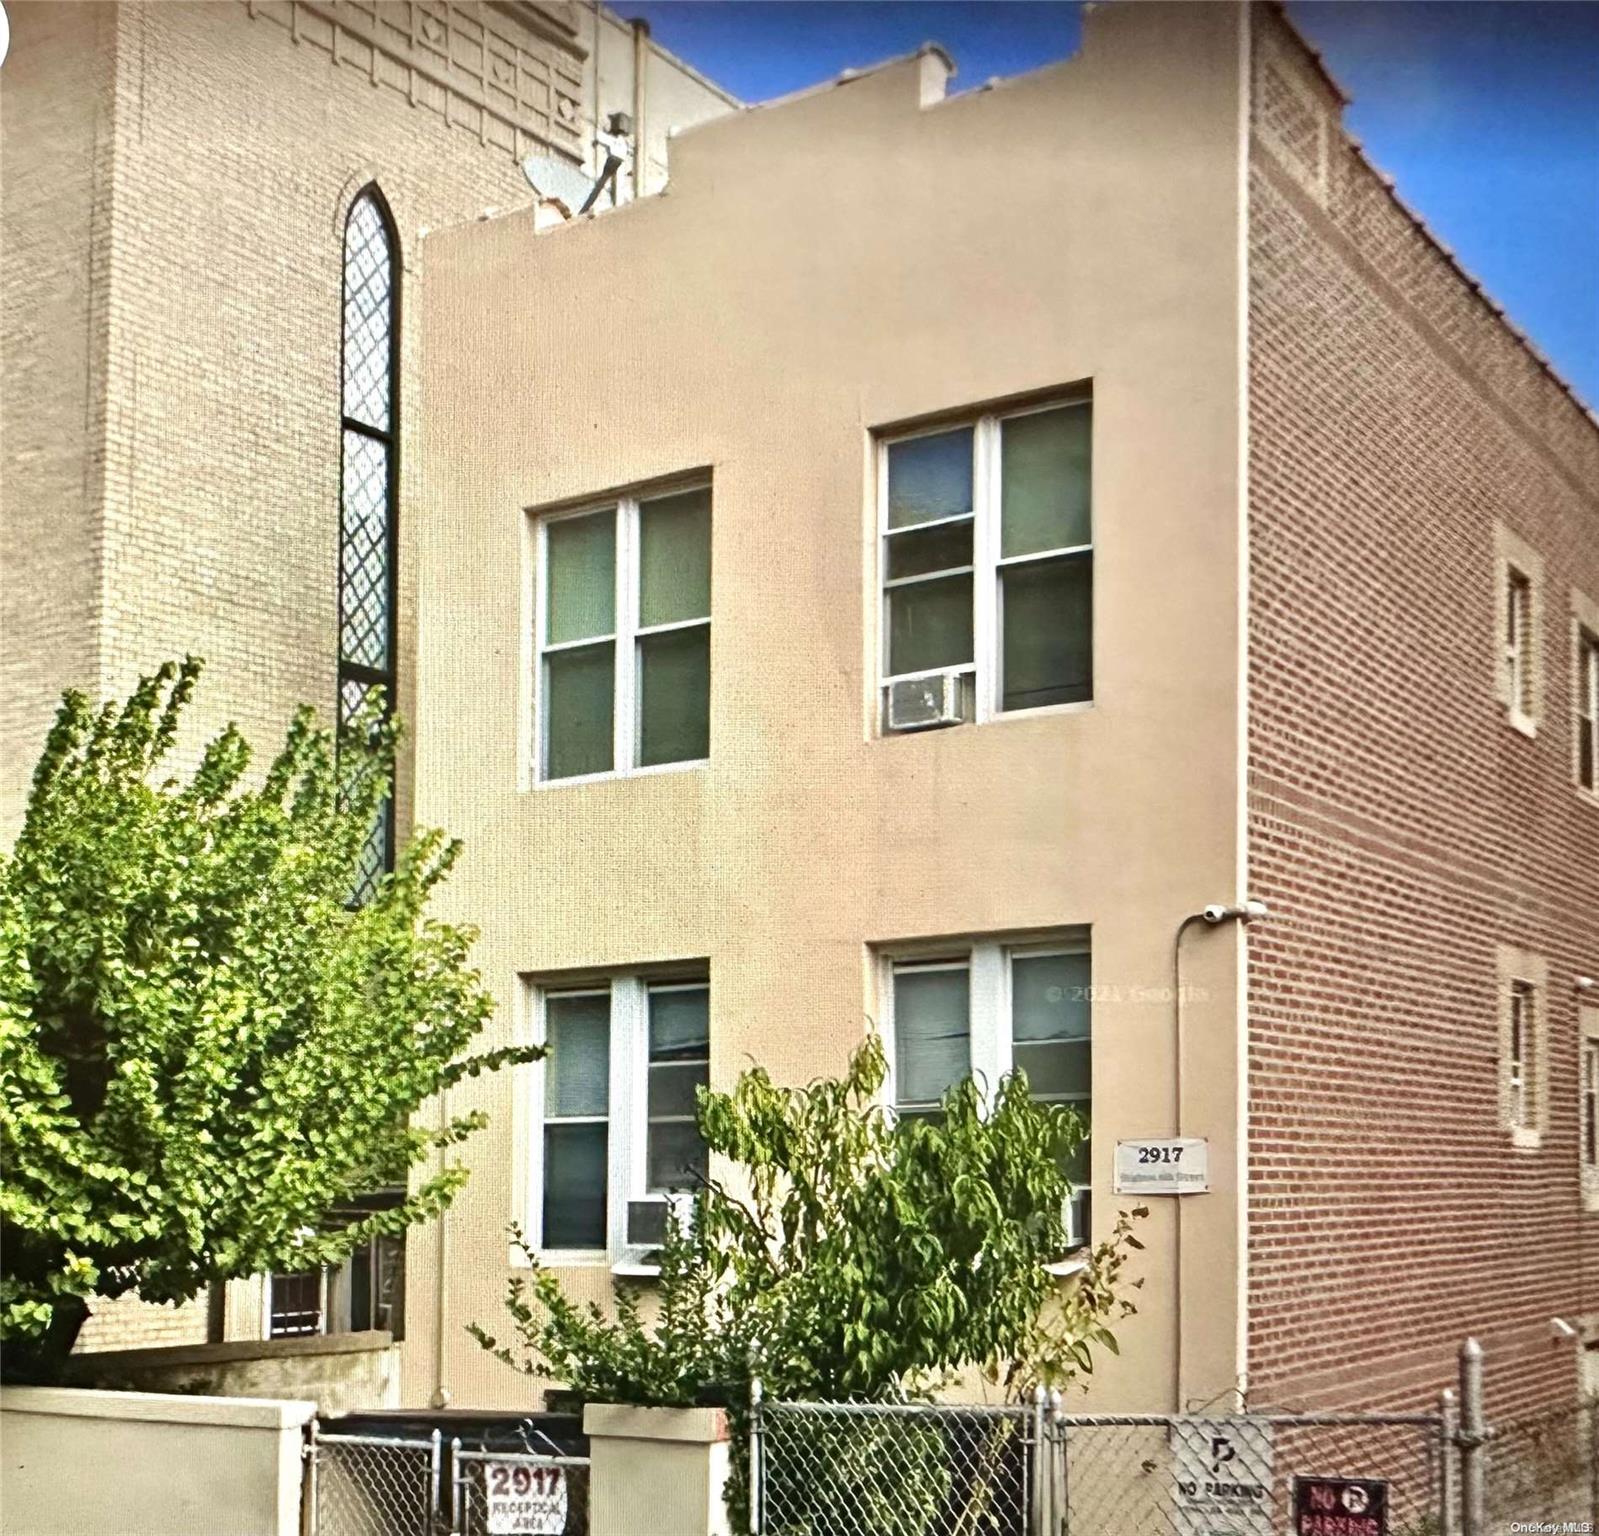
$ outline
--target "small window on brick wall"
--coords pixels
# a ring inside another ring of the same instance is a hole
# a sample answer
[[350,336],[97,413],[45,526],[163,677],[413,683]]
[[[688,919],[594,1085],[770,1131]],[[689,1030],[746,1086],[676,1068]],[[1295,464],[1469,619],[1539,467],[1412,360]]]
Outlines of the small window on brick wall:
[[1535,735],[1542,709],[1544,652],[1542,637],[1544,563],[1536,551],[1502,525],[1496,529],[1496,692],[1510,726],[1528,736]]
[[1599,1211],[1599,1008],[1583,1008],[1580,1012],[1580,1031],[1578,1125],[1583,1200],[1588,1211]]
[[1507,946],[1499,947],[1498,1092],[1501,1125],[1517,1149],[1536,1150],[1548,1125],[1547,994],[1547,965],[1541,958]]
[[1575,722],[1577,740],[1576,763],[1579,786],[1591,793],[1599,794],[1599,634],[1580,626],[1578,631],[1577,688]]

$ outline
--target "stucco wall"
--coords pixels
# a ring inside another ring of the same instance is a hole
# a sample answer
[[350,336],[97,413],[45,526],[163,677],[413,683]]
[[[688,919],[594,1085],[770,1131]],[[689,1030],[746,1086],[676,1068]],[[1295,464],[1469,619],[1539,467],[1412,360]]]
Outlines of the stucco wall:
[[8,1536],[296,1536],[300,1528],[301,1450],[305,1426],[316,1409],[308,1402],[160,1396],[141,1393],[7,1387],[0,1390],[0,1452],[4,1489],[0,1526]]
[[[1093,926],[1095,1181],[1101,1230],[1113,1214],[1109,1167],[1115,1138],[1172,1129],[1172,936],[1183,915],[1238,894],[1240,13],[1219,7],[1140,5],[1092,13],[1080,57],[996,88],[943,100],[943,67],[933,53],[678,137],[667,195],[539,236],[521,215],[440,233],[423,241],[425,419],[420,487],[419,816],[467,839],[446,906],[484,927],[478,959],[499,1000],[498,1031],[523,1028],[521,975],[685,959],[709,961],[712,1081],[726,1085],[754,1058],[790,1082],[839,1069],[878,1009],[867,966],[872,946],[913,938]],[[924,415],[1087,382],[1094,396],[1097,687],[1093,708],[883,740],[874,731],[872,429]],[[706,465],[714,476],[710,764],[702,769],[526,789],[528,510]],[[1095,1390],[1096,1401],[1149,1408],[1226,1391],[1237,1371],[1237,932],[1204,930],[1188,940],[1184,1131],[1211,1137],[1214,1193],[1187,1202],[1180,1256],[1171,1201],[1146,1223],[1140,1312]],[[485,1107],[492,1127],[472,1145],[473,1179],[448,1219],[443,1317],[436,1243],[414,1241],[408,1266],[406,1399],[447,1388],[456,1404],[525,1401],[530,1389],[465,1338],[462,1322],[497,1323],[507,1268],[505,1223],[522,1215],[532,1117],[524,1075],[502,1074],[455,1093],[451,1108]],[[1190,1293],[1178,1387],[1173,1292],[1179,1261]],[[606,1273],[568,1271],[580,1292],[604,1293]]]

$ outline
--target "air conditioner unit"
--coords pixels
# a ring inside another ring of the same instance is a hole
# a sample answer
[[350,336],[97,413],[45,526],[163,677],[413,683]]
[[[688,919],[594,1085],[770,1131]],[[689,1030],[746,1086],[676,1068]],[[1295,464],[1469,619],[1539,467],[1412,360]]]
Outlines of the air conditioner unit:
[[964,675],[957,672],[945,672],[912,679],[894,681],[887,684],[886,729],[893,732],[915,731],[960,723],[968,718],[965,703]]
[[669,1213],[675,1213],[679,1224],[687,1224],[692,1220],[693,1208],[692,1196],[685,1194],[670,1194],[628,1201],[626,1241],[629,1248],[654,1249],[664,1243]]

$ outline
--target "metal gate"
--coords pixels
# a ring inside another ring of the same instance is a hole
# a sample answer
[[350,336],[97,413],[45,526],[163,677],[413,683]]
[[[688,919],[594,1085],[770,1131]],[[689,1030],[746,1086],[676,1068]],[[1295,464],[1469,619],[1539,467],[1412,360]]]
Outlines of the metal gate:
[[588,1536],[589,1462],[586,1457],[464,1445],[458,1437],[445,1445],[440,1430],[425,1436],[386,1436],[321,1432],[314,1422],[306,1445],[301,1524],[305,1536],[490,1536],[492,1509],[517,1505],[537,1512],[531,1524],[553,1536]]

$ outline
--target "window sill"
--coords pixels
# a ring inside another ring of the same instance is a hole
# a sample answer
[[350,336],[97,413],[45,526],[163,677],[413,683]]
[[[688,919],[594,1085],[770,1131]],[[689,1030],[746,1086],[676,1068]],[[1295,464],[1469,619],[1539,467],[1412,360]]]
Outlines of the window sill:
[[1523,1126],[1509,1127],[1510,1142],[1513,1150],[1531,1152],[1540,1150],[1542,1145],[1542,1132],[1535,1128]]
[[1575,786],[1579,801],[1585,804],[1599,812],[1599,790],[1591,789],[1579,783]]
[[702,759],[653,765],[629,769],[551,779],[532,780],[528,787],[533,792],[556,790],[572,786],[645,778],[705,769],[709,767],[710,759]]
[[[533,1250],[532,1257],[540,1268],[554,1269],[561,1268],[605,1268],[611,1263],[610,1254],[604,1250],[557,1250],[539,1249]],[[510,1268],[527,1271],[533,1266],[522,1250],[513,1245],[509,1250]]]
[[1042,718],[1083,714],[1095,709],[1097,701],[1091,699],[1017,710],[998,711],[979,719],[913,729],[887,730],[879,726],[875,733],[877,740],[898,740],[908,738],[938,736],[946,733],[1008,722],[1036,720]]
[[1507,712],[1507,722],[1510,728],[1529,739],[1537,739],[1537,723],[1535,719],[1514,708]]

